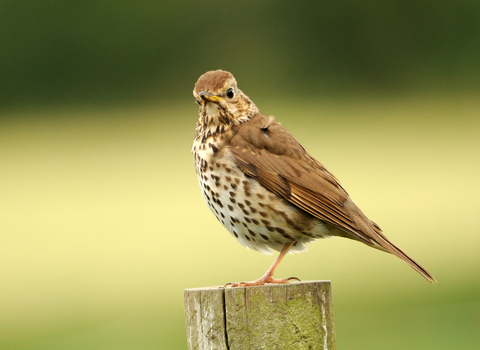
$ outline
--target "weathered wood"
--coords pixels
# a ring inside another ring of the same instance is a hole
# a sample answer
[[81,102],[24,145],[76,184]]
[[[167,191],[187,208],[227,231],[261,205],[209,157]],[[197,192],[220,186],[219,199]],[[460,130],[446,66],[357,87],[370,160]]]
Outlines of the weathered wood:
[[216,287],[196,289],[187,289],[184,294],[185,314],[188,347],[190,350],[225,349],[233,350],[240,349],[336,349],[336,345],[331,288],[330,281],[310,281],[281,285],[269,284],[264,286],[231,288]]

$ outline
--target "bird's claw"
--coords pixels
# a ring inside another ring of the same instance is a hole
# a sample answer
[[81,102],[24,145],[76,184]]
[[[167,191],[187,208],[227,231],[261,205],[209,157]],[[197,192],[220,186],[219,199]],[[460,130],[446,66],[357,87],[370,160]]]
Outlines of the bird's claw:
[[239,282],[233,283],[235,282],[230,282],[226,284],[225,283],[224,288],[232,288],[244,286],[245,285],[243,284],[247,282]]
[[291,277],[283,279],[274,279],[270,277],[266,278],[264,277],[254,281],[248,282],[243,282],[233,283],[231,282],[224,285],[224,288],[233,288],[240,287],[255,286],[259,286],[267,284],[288,284],[291,280],[295,280],[301,282],[300,278],[295,277]]

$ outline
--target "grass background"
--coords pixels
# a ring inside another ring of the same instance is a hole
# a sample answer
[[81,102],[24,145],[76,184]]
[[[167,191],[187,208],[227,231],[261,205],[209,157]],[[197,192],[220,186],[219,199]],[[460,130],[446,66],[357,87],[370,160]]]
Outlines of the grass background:
[[61,1],[4,0],[0,12],[0,349],[186,349],[183,315],[183,289],[259,278],[275,258],[245,250],[221,227],[202,200],[190,152],[198,110],[191,93],[196,79],[208,70],[223,68],[234,73],[242,90],[253,99],[263,113],[275,116],[335,175],[366,214],[381,226],[388,237],[432,272],[439,282],[431,286],[400,260],[344,238],[313,242],[306,253],[287,256],[277,271],[277,276],[332,280],[338,349],[480,349],[480,204],[480,2],[471,0],[447,1],[410,0],[396,1],[275,1],[220,3],[185,1],[116,0],[71,2]]
[[[119,108],[18,110],[9,112],[0,127],[0,152],[3,166],[0,175],[0,242],[0,296],[0,349],[186,349],[183,316],[183,289],[253,279],[261,276],[275,258],[243,249],[212,216],[201,197],[190,153],[197,108],[192,101],[182,104],[156,104]],[[275,115],[340,181],[368,216],[380,224],[389,238],[427,267],[440,282],[432,286],[400,260],[352,241],[339,238],[314,242],[306,253],[289,255],[280,266],[276,276],[297,276],[303,280],[332,279],[338,349],[474,349],[479,347],[480,305],[479,205],[480,156],[478,138],[480,132],[479,95],[441,96],[353,97],[349,99],[303,100],[299,97],[285,100],[251,96],[264,113]]]

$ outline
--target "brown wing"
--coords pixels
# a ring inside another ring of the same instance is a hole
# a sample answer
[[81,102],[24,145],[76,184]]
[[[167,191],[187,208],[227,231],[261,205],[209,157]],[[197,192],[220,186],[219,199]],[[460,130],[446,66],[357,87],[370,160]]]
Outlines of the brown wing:
[[431,282],[436,280],[422,267],[387,239],[382,233],[380,227],[368,219],[351,199],[335,177],[326,170],[321,164],[308,154],[298,141],[283,127],[271,118],[259,114],[247,122],[236,127],[235,134],[230,141],[230,147],[237,165],[248,175],[255,178],[265,187],[312,215],[340,229],[345,232],[344,237],[355,239],[375,248],[392,253],[406,262]]
[[296,139],[283,127],[272,118],[257,114],[250,122],[240,125],[236,134],[230,141],[231,150],[239,167],[248,175],[257,178],[262,185],[314,216],[351,234],[356,239],[373,246],[371,238],[362,228],[358,221],[366,218],[356,206],[334,176],[327,171],[321,164],[310,156]]

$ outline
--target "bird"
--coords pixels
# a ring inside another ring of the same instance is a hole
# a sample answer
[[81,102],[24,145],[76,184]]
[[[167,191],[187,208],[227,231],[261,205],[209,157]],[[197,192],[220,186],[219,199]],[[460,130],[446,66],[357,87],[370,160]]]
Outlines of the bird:
[[201,75],[194,87],[193,94],[199,107],[192,152],[201,192],[206,203],[217,219],[244,247],[263,253],[279,252],[278,256],[262,278],[250,282],[228,283],[226,287],[242,287],[263,285],[269,283],[285,284],[296,278],[273,278],[274,271],[288,252],[300,252],[306,250],[306,244],[321,238],[342,237],[361,242],[373,248],[392,254],[405,262],[430,282],[435,283],[435,278],[423,267],[387,239],[378,225],[367,218],[333,175],[318,161],[310,155],[291,133],[271,116],[262,114],[252,100],[239,89],[235,78],[229,71],[215,70]]

